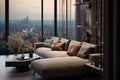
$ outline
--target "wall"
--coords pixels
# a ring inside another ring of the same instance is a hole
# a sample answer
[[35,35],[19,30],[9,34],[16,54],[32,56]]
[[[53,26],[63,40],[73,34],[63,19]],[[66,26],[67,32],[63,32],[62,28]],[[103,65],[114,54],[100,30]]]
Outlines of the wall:
[[99,44],[100,34],[100,29],[101,13],[100,9],[101,11],[101,6],[100,1],[102,0],[91,0],[88,2],[83,3],[82,0],[76,0],[81,3],[78,5],[76,5],[76,22],[77,20],[76,25],[76,40],[82,41],[83,39],[84,41],[85,33],[88,32],[92,35],[91,42],[92,43]]

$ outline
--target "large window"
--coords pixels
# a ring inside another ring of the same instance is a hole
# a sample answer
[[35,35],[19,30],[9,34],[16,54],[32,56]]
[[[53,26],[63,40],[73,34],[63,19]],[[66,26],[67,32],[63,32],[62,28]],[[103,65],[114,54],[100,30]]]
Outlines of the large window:
[[68,21],[67,25],[68,23],[67,27],[68,26],[67,30],[68,38],[71,39],[75,39],[75,8],[77,8],[73,5],[76,3],[76,0],[68,0],[67,5],[67,12],[68,10],[67,17],[68,15],[67,20],[68,18],[67,22]]
[[5,40],[5,0],[0,0],[0,54],[4,54],[5,52],[5,44],[4,46]]
[[37,42],[37,41],[41,40],[41,21],[40,23],[41,17],[41,0],[9,0],[9,35],[13,34],[17,34],[23,37],[23,38],[31,43]]
[[58,0],[57,3],[57,13],[58,11],[57,18],[58,18],[57,23],[58,23],[57,25],[58,29],[57,27],[58,31],[57,29],[58,32],[57,33],[59,37],[66,37],[66,0]]
[[54,37],[54,0],[43,0],[43,28],[44,36],[43,34],[44,39],[51,38],[53,35]]
[[58,11],[57,15],[58,21],[57,20],[58,25],[57,23],[58,30],[57,31],[58,36],[67,38],[71,39],[75,39],[75,8],[74,3],[75,5],[75,0],[58,0],[57,5],[57,13]]

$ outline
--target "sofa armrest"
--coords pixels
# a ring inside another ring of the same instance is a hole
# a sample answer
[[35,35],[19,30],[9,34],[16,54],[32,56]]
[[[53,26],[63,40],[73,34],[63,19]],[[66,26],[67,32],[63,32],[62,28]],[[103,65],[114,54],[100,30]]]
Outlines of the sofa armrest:
[[35,50],[40,47],[44,47],[45,42],[37,42],[35,43],[34,44],[34,48]]
[[[102,59],[103,58],[103,54],[100,53],[94,53],[94,54],[91,54],[89,55],[89,60],[90,60],[91,64],[95,64],[95,66],[99,66],[100,62]],[[101,59],[101,60],[100,59]]]

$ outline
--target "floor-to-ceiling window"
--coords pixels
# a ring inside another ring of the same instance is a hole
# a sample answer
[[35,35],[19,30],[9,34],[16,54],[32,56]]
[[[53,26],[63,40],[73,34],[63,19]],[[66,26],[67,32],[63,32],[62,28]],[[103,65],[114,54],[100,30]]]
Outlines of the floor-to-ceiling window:
[[[24,44],[28,44],[28,43],[32,45],[36,42],[40,41],[41,39],[41,21],[40,23],[41,17],[41,0],[9,0],[9,24],[8,28],[9,26],[9,36],[13,35],[19,37],[20,37],[24,40]],[[27,48],[24,50],[28,52],[29,51]]]
[[41,0],[9,0],[9,35],[14,34],[18,34],[22,36],[26,39],[30,41],[31,42],[36,42],[40,40],[41,38],[41,22],[40,24],[41,16],[41,11],[40,13],[41,9],[40,11],[41,8],[40,3],[41,5]]
[[54,30],[54,22],[55,24],[54,20],[55,10],[54,12],[55,7],[54,0],[7,0],[10,2],[7,2],[9,7],[9,12],[5,14],[8,14],[9,15],[8,20],[9,18],[9,25],[5,26],[9,28],[10,29],[6,32],[10,35],[9,36],[14,34],[15,35],[22,37],[23,39],[33,44],[36,42],[40,41],[44,41],[45,39],[50,38],[55,35]]
[[43,31],[44,35],[43,36],[44,40],[48,38],[52,38],[50,37],[54,36],[54,0],[43,0]]
[[57,23],[57,28],[58,26],[57,31],[57,35],[60,37],[66,37],[66,10],[65,12],[66,8],[66,0],[58,0],[57,3],[57,14],[58,12],[57,16],[57,20],[58,18]]
[[75,39],[75,20],[76,22],[75,17],[76,13],[75,15],[75,8],[77,8],[73,5],[76,3],[76,0],[66,0],[68,1],[67,4],[67,12],[68,10],[67,14],[68,18],[67,16],[68,21],[67,19],[68,23],[67,21],[68,26],[67,24],[67,30],[68,38],[71,39]]
[[5,0],[0,0],[0,54],[4,54],[5,52],[5,44],[4,46],[5,40]]
[[72,39],[76,39],[74,38],[75,36],[75,8],[74,3],[75,5],[75,0],[58,0],[57,3],[57,13],[58,11],[57,16],[57,20],[58,18],[57,23],[58,23],[57,26],[57,30],[58,28],[57,32],[58,36],[67,38]]

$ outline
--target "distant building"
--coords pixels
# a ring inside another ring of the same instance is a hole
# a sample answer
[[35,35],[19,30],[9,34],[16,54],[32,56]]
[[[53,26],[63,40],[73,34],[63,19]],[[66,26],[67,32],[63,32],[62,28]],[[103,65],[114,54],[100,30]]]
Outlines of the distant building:
[[21,24],[25,25],[29,25],[30,24],[28,14],[25,18],[21,19]]

